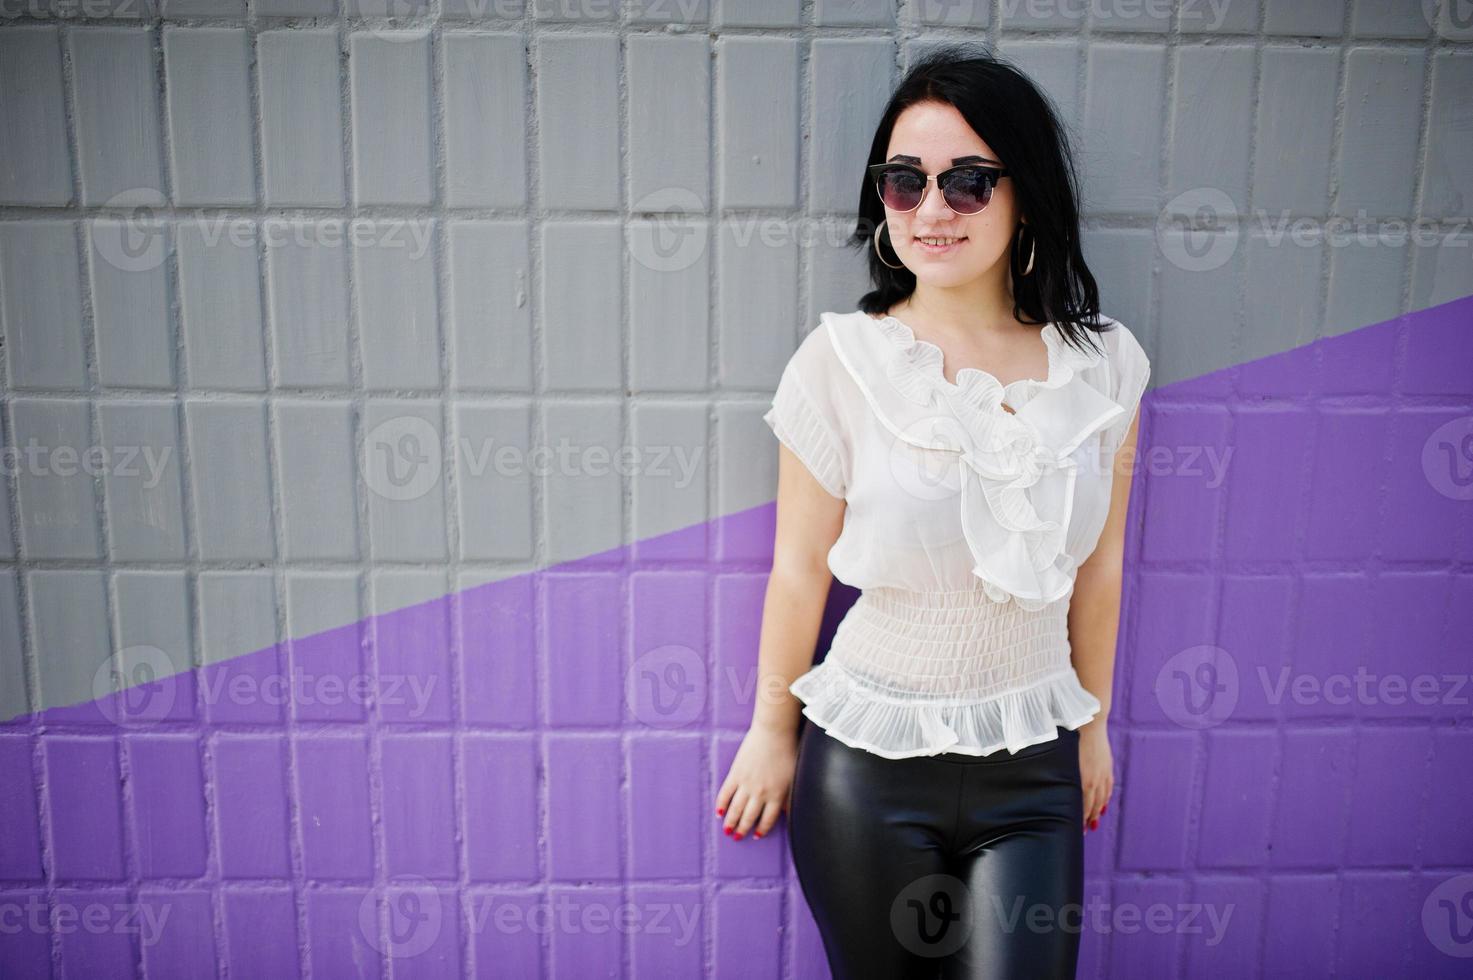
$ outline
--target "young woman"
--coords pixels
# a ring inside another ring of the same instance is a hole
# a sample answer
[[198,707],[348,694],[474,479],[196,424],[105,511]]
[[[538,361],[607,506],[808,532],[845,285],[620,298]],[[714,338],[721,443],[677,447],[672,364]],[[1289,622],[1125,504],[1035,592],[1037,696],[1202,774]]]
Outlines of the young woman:
[[[1136,438],[1136,410],[1150,372],[1149,360],[1129,328],[1100,314],[1097,287],[1081,256],[1076,175],[1068,143],[1051,104],[1019,70],[991,57],[942,48],[913,67],[889,102],[871,146],[854,241],[867,248],[873,285],[853,313],[825,313],[789,361],[765,419],[781,441],[774,564],[766,592],[755,716],[715,801],[729,836],[765,835],[785,811],[795,869],[835,977],[1073,977],[1081,927],[1083,835],[1105,812],[1114,784],[1106,727],[1119,615],[1125,518]],[[828,658],[813,667],[812,653],[832,575],[863,591],[837,630]]]

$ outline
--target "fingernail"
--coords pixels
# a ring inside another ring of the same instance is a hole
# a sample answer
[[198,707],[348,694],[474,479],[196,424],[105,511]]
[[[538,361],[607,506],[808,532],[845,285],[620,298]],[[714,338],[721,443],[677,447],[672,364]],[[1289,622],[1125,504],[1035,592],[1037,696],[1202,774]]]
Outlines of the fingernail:
[[1107,810],[1108,806],[1108,804],[1102,806],[1101,811],[1100,810],[1102,816]]
[[732,833],[732,828],[730,827],[725,827],[725,832],[729,837]]
[[754,832],[754,837],[760,838],[764,835],[759,831],[755,831],[757,832]]
[[734,835],[734,840],[738,840],[742,839],[743,835],[740,831]]
[[715,812],[719,815],[724,815],[726,809],[722,808],[718,808]]

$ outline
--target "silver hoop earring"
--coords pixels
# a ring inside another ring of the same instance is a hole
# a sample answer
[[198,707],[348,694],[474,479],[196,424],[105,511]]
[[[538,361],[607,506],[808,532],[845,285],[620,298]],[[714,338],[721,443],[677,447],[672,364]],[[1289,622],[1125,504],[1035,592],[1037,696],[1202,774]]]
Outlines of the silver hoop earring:
[[1030,235],[1030,253],[1028,261],[1025,268],[1020,275],[1026,276],[1031,273],[1034,263],[1034,259],[1036,244],[1036,237]]
[[898,265],[893,265],[885,261],[880,251],[879,242],[881,231],[884,227],[887,219],[881,221],[877,227],[873,236],[872,240],[877,257],[881,263],[893,269],[900,269],[905,268],[904,262]]

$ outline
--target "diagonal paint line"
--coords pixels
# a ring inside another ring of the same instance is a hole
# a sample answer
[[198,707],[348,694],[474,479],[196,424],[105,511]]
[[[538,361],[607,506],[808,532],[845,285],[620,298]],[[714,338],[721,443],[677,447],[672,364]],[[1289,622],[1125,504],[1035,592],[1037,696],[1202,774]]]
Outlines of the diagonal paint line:
[[[628,577],[666,570],[671,559],[695,558],[694,574],[727,573],[769,562],[774,504],[767,504],[553,566],[444,595],[195,668],[171,669],[165,654],[163,664],[125,664],[124,676],[137,679],[112,696],[21,714],[0,722],[0,731],[32,724],[110,726],[130,717],[133,724],[284,724],[293,702],[299,722],[360,722],[368,719],[366,686],[378,685],[382,718],[444,724],[453,721],[450,640],[459,609],[464,717],[469,721],[523,726],[536,725],[535,660],[538,652],[530,603],[553,582],[578,576]],[[1308,398],[1345,391],[1372,394],[1390,390],[1393,355],[1400,335],[1407,334],[1409,383],[1415,391],[1444,389],[1451,395],[1473,375],[1473,295],[1197,377],[1151,388],[1143,401],[1143,419],[1176,404],[1204,399],[1245,405],[1267,396]],[[546,655],[553,664],[577,653],[558,648],[555,635]],[[1142,421],[1141,449],[1155,445],[1150,421]],[[619,608],[599,599],[594,607],[621,623]],[[522,663],[499,682],[497,666],[514,658]],[[702,561],[711,540],[728,559]],[[618,723],[618,712],[608,707],[608,722]]]

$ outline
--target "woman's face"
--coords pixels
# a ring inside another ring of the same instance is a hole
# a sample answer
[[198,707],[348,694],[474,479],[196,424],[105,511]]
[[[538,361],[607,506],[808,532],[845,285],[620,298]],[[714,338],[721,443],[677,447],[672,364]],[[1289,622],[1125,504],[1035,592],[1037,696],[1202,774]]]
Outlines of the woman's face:
[[[955,287],[997,271],[1006,275],[1008,250],[1019,220],[1012,177],[1005,177],[996,184],[989,203],[979,214],[957,215],[946,204],[935,182],[931,182],[920,206],[911,212],[896,212],[885,207],[887,237],[900,261],[922,282],[939,287]],[[903,110],[892,129],[886,161],[911,163],[932,177],[959,163],[973,162],[994,166],[1006,165],[972,129],[954,106],[937,102],[921,102]],[[917,240],[918,236],[963,239],[943,252],[928,252]]]

